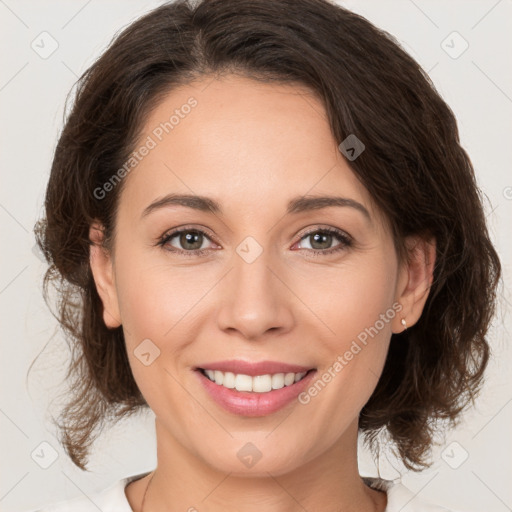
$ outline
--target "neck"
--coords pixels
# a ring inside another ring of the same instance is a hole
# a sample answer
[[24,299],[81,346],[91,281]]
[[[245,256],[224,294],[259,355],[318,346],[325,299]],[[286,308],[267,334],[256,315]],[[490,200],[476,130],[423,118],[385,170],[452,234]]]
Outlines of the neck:
[[[158,462],[156,470],[145,479],[143,489],[139,489],[140,498],[134,501],[139,504],[137,508],[131,507],[137,512],[165,512],[183,510],[217,512],[241,510],[248,512],[259,512],[263,509],[269,512],[292,512],[308,510],[355,512],[383,512],[386,506],[386,494],[369,488],[363,483],[358,473],[357,462],[357,425],[353,425],[334,446],[290,471],[280,474],[261,470],[256,477],[250,473],[240,474],[219,471],[206,463],[179,443],[157,420],[157,452]],[[143,511],[139,508],[145,493]],[[147,486],[152,475],[151,486]]]

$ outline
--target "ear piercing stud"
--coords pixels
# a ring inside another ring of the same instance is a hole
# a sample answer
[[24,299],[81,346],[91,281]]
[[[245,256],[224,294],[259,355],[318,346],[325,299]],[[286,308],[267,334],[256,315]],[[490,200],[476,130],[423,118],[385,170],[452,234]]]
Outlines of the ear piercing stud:
[[403,318],[401,319],[401,323],[404,327],[404,330],[408,329],[407,328],[407,326],[405,318]]

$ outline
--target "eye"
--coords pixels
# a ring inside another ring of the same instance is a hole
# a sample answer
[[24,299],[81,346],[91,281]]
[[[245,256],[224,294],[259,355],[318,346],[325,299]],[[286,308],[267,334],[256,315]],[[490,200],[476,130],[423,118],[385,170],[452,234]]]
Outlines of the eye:
[[163,235],[158,244],[167,250],[185,255],[201,255],[211,250],[203,245],[205,242],[210,239],[204,231],[198,229],[186,228],[174,230]]
[[[317,228],[306,233],[301,239],[300,244],[302,240],[308,241],[309,247],[305,247],[305,249],[309,249],[316,254],[328,254],[344,250],[352,245],[352,239],[344,232],[335,228]],[[332,243],[337,239],[339,243],[332,247]],[[299,249],[304,249],[304,247],[299,247]]]
[[[212,241],[205,231],[195,228],[186,228],[176,229],[166,233],[158,240],[157,244],[166,250],[186,256],[200,256],[208,254],[212,249],[207,246],[207,241]],[[300,250],[305,250],[310,253],[321,255],[331,254],[351,247],[353,243],[351,237],[341,230],[332,227],[322,228],[317,227],[303,235],[299,242],[295,245],[300,244],[304,240],[308,242],[309,247],[299,247]],[[332,247],[332,245],[337,239],[338,243]]]

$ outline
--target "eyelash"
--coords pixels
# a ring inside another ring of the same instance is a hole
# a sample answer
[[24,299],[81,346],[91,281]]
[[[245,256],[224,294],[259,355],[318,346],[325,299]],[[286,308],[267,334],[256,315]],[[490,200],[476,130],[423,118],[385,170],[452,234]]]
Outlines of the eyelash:
[[[299,240],[300,241],[315,233],[326,233],[334,235],[338,238],[339,244],[333,248],[325,250],[305,249],[301,249],[312,253],[315,255],[330,255],[351,247],[353,243],[352,239],[347,234],[340,230],[335,228],[319,228],[317,227],[303,234]],[[197,233],[204,235],[210,240],[212,240],[205,231],[195,228],[188,228],[186,227],[166,233],[158,240],[157,245],[160,246],[166,250],[187,257],[193,256],[198,257],[206,255],[212,249],[199,249],[187,251],[174,248],[171,249],[165,248],[166,244],[177,235],[190,232]]]

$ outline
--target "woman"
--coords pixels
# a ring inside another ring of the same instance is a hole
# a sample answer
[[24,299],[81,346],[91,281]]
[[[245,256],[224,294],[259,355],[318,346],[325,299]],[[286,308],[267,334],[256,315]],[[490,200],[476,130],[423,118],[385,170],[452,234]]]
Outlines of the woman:
[[408,511],[442,510],[422,502],[400,483],[359,477],[356,441],[360,432],[376,454],[384,433],[408,469],[426,468],[437,419],[453,424],[479,389],[490,352],[486,335],[493,312],[501,266],[488,234],[471,161],[460,145],[455,118],[418,64],[389,36],[363,18],[325,0],[206,0],[192,5],[183,1],[162,5],[125,29],[81,79],[76,98],[57,146],[45,202],[46,218],[37,226],[38,242],[51,264],[45,282],[61,278],[60,322],[75,345],[70,373],[75,393],[61,417],[61,442],[75,464],[85,470],[88,451],[104,417],[118,419],[147,406],[155,413],[158,464],[154,471],[124,479],[91,499],[82,498],[45,510],[107,510],[145,512],[169,510],[338,510],[398,512],[408,501]]

